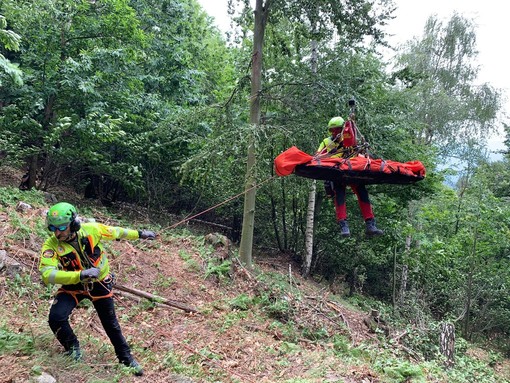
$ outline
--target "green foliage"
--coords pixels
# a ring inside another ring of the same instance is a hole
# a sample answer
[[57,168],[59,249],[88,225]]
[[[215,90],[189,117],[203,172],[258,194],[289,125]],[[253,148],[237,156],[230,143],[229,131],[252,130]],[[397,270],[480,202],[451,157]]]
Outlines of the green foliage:
[[175,282],[175,278],[171,277],[168,277],[163,274],[158,274],[157,279],[156,277],[155,285],[162,288],[168,288],[174,284]]
[[16,333],[7,328],[3,326],[0,329],[0,355],[9,354],[20,353],[23,355],[32,355],[35,351],[34,339],[31,334],[23,333]]
[[350,347],[350,343],[348,339],[345,336],[336,334],[332,337],[332,340],[334,353],[340,357],[347,355],[349,352]]
[[287,284],[284,280],[276,275],[266,274],[261,278],[269,282],[262,291],[259,292],[257,297],[261,308],[270,318],[276,319],[284,323],[292,320],[294,313],[294,308],[291,297],[289,295]]
[[415,365],[405,361],[398,364],[400,365],[383,367],[384,373],[391,379],[396,382],[411,381],[421,382],[425,382],[425,375],[421,367]]
[[220,332],[224,332],[228,330],[230,328],[238,324],[241,320],[246,318],[248,314],[247,313],[246,311],[234,311],[230,313],[229,313],[223,318],[223,322],[220,328]]
[[26,274],[21,275],[17,273],[11,278],[7,279],[6,284],[13,292],[18,298],[29,295],[34,293],[34,290],[40,288],[40,284],[34,283],[31,278],[30,275]]
[[322,328],[303,328],[302,333],[304,338],[314,341],[316,341],[325,340],[330,338],[330,335],[327,329],[320,327]]
[[200,270],[200,266],[197,261],[193,258],[191,254],[190,254],[185,250],[180,248],[179,252],[179,256],[186,262],[186,266],[191,270],[198,271]]
[[255,304],[257,300],[251,297],[244,293],[237,296],[231,300],[229,302],[230,307],[235,310],[240,310],[244,311],[248,310]]
[[[7,21],[5,17],[0,14],[0,45],[7,50],[15,51],[19,51],[20,47],[20,42],[21,36],[11,30],[7,30]],[[12,80],[15,85],[20,86],[23,84],[22,75],[22,71],[19,69],[17,64],[13,64],[10,60],[0,53],[0,70],[5,74]],[[0,76],[0,85],[4,84],[3,83],[2,78],[4,76]]]
[[47,205],[44,199],[43,194],[39,192],[34,190],[24,191],[19,190],[18,188],[8,186],[6,187],[0,187],[0,205],[4,207],[16,205],[19,202],[23,202],[27,203],[36,207],[41,206]]
[[216,259],[210,259],[208,263],[207,262],[207,267],[205,272],[205,276],[206,278],[212,275],[214,275],[222,279],[227,278],[231,270],[232,262],[231,260],[226,260],[222,261],[219,265]]
[[261,304],[264,310],[270,318],[278,319],[283,322],[287,322],[292,318],[293,314],[293,308],[290,302],[284,297],[279,297],[272,295],[268,294],[261,297]]
[[[395,300],[395,312],[410,335],[400,338],[406,346],[433,361],[437,356],[438,328],[429,322],[456,319],[457,332],[471,340],[497,339],[507,352],[510,323],[509,279],[510,228],[508,159],[494,164],[483,162],[483,152],[472,142],[493,125],[501,103],[499,91],[488,84],[476,87],[476,34],[472,22],[456,15],[444,23],[432,17],[425,27],[423,38],[411,42],[401,54],[397,71],[391,78],[377,54],[360,42],[370,35],[377,44],[385,39],[379,27],[391,17],[392,3],[388,1],[376,12],[363,0],[351,9],[337,2],[273,2],[264,42],[263,86],[260,93],[261,125],[248,124],[249,69],[252,46],[247,37],[253,26],[252,13],[247,4],[240,17],[240,33],[229,48],[195,1],[64,0],[56,2],[3,0],[0,4],[0,83],[3,87],[0,114],[1,164],[24,165],[38,173],[37,187],[43,189],[68,181],[81,193],[90,184],[101,201],[126,200],[138,202],[167,219],[167,212],[187,217],[229,200],[243,191],[247,144],[252,136],[257,155],[256,182],[266,182],[258,188],[255,221],[256,244],[284,251],[300,262],[304,249],[304,232],[310,182],[295,176],[274,179],[273,158],[292,145],[312,154],[325,134],[328,118],[349,113],[346,102],[351,96],[357,98],[357,123],[374,156],[401,161],[419,159],[427,166],[427,179],[413,186],[375,185],[369,189],[379,226],[387,232],[384,237],[367,240],[354,196],[347,196],[352,238],[339,239],[332,200],[325,200],[320,189],[316,209],[313,272],[337,283],[345,283],[354,301],[365,293],[386,303]],[[319,343],[329,336],[321,327],[293,330],[295,291],[286,279],[264,275],[257,297],[240,294],[228,304],[241,312],[226,319],[231,327],[250,309],[260,309],[274,320],[291,344],[303,335]],[[189,270],[223,279],[230,273],[231,263],[210,258],[211,249],[196,246],[201,260],[188,250],[178,250]],[[204,215],[204,219],[237,229],[241,226],[242,199],[238,197]],[[40,207],[47,205],[40,193],[0,187],[0,211],[21,201]],[[455,155],[468,161],[454,188],[445,186],[438,156]],[[7,240],[26,240],[45,231],[43,220],[28,222],[15,212],[8,214],[18,230]],[[381,364],[380,370],[395,380],[423,379],[421,372],[398,360],[392,365]],[[366,353],[364,349],[349,348],[344,339],[334,337],[334,354]],[[12,281],[16,293],[25,294],[36,288],[20,276]],[[452,371],[452,381],[468,380],[467,374],[481,367],[466,361],[466,371]],[[364,309],[376,308],[386,317],[391,309],[368,299],[360,303]],[[193,369],[168,355],[167,366]],[[159,276],[155,284],[166,289],[174,282]],[[148,303],[138,306],[138,312],[153,305]],[[316,56],[309,42],[317,42]]]
[[184,113],[192,115],[191,106],[216,101],[212,93],[221,94],[228,78],[225,62],[227,49],[196,3],[183,1],[178,6],[148,1],[131,3],[125,0],[111,0],[101,3],[66,0],[58,3],[41,1],[26,3],[3,1],[0,11],[13,20],[12,30],[23,31],[23,38],[17,58],[28,78],[22,89],[6,88],[7,97],[0,116],[0,130],[3,136],[2,143],[11,162],[18,161],[43,170],[36,186],[46,188],[58,182],[64,176],[71,176],[77,189],[82,191],[89,182],[94,196],[104,201],[122,198],[144,198],[147,194],[159,197],[154,201],[170,204],[173,193],[162,193],[154,187],[159,184],[165,189],[178,187],[179,181],[176,168],[188,151],[186,142],[178,141],[184,131],[197,129],[191,124],[169,128],[165,122],[177,104],[184,106]]

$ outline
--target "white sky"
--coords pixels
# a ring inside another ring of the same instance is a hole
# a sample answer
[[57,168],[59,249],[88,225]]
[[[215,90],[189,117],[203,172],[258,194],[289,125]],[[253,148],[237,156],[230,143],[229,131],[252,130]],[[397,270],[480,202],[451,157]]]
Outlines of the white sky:
[[[447,20],[455,11],[467,18],[474,20],[477,27],[478,64],[480,68],[478,83],[489,83],[494,87],[503,91],[505,95],[505,106],[503,112],[510,117],[510,56],[507,43],[508,31],[508,24],[510,20],[510,2],[505,0],[394,0],[397,7],[394,18],[386,29],[387,33],[393,35],[389,40],[393,46],[401,44],[412,38],[421,36],[426,21],[429,16],[435,14],[441,19]],[[210,16],[214,17],[220,30],[224,31],[228,29],[230,24],[227,12],[227,0],[198,0],[202,7]],[[489,140],[489,149],[494,150],[500,150],[504,148],[503,141],[503,129],[501,128],[499,135]]]

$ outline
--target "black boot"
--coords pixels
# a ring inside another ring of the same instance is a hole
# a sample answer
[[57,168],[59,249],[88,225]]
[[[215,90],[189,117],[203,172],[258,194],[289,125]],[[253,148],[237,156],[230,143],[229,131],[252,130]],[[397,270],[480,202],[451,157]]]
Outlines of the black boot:
[[377,236],[382,235],[385,233],[384,232],[376,227],[375,219],[373,218],[366,220],[366,235],[369,236]]
[[120,364],[121,363],[130,369],[135,376],[142,376],[143,374],[143,370],[142,368],[136,360],[131,356],[130,357],[123,360],[120,360]]
[[347,220],[339,220],[338,223],[340,227],[340,230],[341,236],[346,237],[350,236],[350,232]]
[[75,344],[77,345],[72,345],[69,349],[65,351],[65,355],[70,357],[71,358],[75,361],[81,361],[82,359],[82,353],[79,344]]

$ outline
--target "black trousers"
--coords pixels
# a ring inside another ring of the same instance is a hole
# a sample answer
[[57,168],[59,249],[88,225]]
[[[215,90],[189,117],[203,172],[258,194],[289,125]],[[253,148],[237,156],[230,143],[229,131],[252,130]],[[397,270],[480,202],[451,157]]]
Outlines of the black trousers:
[[[84,299],[91,299],[90,295],[84,292],[82,293],[78,290],[72,291],[60,290],[53,303],[50,310],[48,322],[51,329],[66,351],[79,346],[79,342],[69,323],[69,317],[78,303]],[[130,361],[132,359],[130,348],[123,335],[115,313],[113,297],[109,297],[92,300],[92,301],[103,327],[113,346],[116,354],[120,362]],[[92,296],[98,296],[92,294],[96,288],[90,292]],[[99,290],[103,286],[98,286]]]

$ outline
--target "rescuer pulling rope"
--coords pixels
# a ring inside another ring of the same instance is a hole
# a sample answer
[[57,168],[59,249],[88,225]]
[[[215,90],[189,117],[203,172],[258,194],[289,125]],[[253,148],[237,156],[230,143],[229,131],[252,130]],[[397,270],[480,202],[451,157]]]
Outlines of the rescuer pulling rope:
[[152,230],[135,230],[109,226],[94,222],[83,223],[79,221],[76,208],[67,202],[60,202],[50,208],[46,217],[48,230],[53,233],[42,245],[39,269],[45,284],[61,284],[50,309],[48,322],[51,329],[64,348],[67,355],[77,361],[83,359],[79,342],[69,323],[69,316],[81,300],[88,299],[92,301],[103,327],[113,346],[119,362],[131,369],[136,376],[143,376],[143,369],[133,357],[130,348],[123,335],[115,313],[113,295],[114,276],[110,272],[108,260],[103,250],[102,240],[117,240],[154,239],[156,235]]

